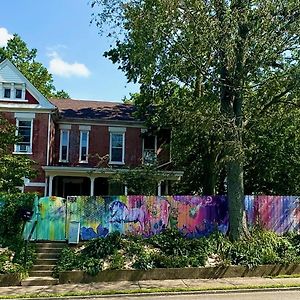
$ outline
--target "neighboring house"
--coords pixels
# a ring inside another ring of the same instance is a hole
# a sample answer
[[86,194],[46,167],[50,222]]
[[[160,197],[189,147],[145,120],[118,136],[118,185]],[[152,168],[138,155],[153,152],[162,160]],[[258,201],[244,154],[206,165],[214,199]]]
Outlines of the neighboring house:
[[[160,171],[167,176],[167,180],[158,183],[157,194],[169,194],[169,181],[181,179],[182,172],[169,170],[171,165],[169,147],[163,146],[170,143],[170,131],[165,130],[155,134],[150,134],[142,121],[134,117],[133,113],[135,109],[133,105],[109,102],[63,99],[46,99],[21,73],[9,60],[4,60],[0,65],[0,111],[3,116],[16,126],[16,132],[21,138],[20,142],[13,147],[12,152],[19,155],[26,155],[38,163],[38,176],[32,180],[24,179],[23,191],[36,191],[43,195],[53,195],[65,197],[75,195],[108,195],[127,194],[127,187],[110,183],[109,178],[118,172],[127,172],[129,168],[156,162]],[[164,170],[167,165],[168,171]]]

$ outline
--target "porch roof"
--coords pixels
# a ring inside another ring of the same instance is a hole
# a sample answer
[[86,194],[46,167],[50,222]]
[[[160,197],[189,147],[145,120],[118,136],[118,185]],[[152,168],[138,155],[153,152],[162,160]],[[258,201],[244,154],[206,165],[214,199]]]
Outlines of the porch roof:
[[[98,168],[76,167],[53,166],[52,166],[44,166],[42,167],[45,172],[46,176],[67,176],[74,177],[72,176],[81,177],[85,177],[92,178],[103,177],[108,178],[115,174],[120,173],[125,173],[131,171],[130,169],[120,168]],[[158,176],[166,177],[166,179],[171,180],[176,180],[180,179],[183,175],[183,171],[158,171]]]

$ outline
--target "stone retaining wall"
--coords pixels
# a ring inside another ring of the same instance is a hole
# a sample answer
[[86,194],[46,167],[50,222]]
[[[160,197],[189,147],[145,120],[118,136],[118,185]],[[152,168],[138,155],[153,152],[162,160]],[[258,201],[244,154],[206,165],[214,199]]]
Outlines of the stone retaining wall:
[[283,275],[300,274],[300,264],[290,264],[288,265],[268,265],[258,266],[252,269],[242,266],[229,266],[190,268],[174,268],[162,269],[140,270],[105,270],[100,272],[94,276],[89,275],[82,271],[71,271],[61,272],[59,275],[59,284],[72,283],[108,282],[119,281],[157,280],[174,279],[197,279],[241,277],[261,277]]
[[0,287],[7,286],[12,286],[21,285],[21,274],[17,273],[13,274],[0,274]]

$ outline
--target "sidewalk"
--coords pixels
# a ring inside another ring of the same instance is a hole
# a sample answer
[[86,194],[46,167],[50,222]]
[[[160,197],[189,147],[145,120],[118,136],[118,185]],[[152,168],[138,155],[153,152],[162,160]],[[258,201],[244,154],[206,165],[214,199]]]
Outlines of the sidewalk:
[[164,292],[174,289],[178,291],[186,289],[187,291],[191,290],[195,291],[197,290],[201,291],[227,289],[264,288],[273,288],[296,287],[300,287],[300,278],[269,278],[246,277],[242,278],[232,278],[210,279],[195,279],[173,280],[160,280],[134,281],[108,282],[84,284],[69,284],[46,286],[22,286],[0,287],[0,299],[16,296],[25,298],[30,296],[42,297],[50,294],[59,296],[63,294],[72,295],[78,293],[82,295],[90,293],[93,294],[110,293],[126,293],[126,291],[143,292],[148,292],[145,290],[157,289],[153,292],[159,292],[159,288]]

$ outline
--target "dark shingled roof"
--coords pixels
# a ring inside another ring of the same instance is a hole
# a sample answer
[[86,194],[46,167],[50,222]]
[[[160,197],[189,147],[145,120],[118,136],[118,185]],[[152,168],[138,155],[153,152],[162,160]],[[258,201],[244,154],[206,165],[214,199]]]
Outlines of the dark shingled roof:
[[60,113],[63,118],[72,119],[88,119],[99,120],[128,121],[140,121],[132,115],[135,110],[136,112],[134,105],[121,103],[112,102],[96,101],[83,100],[65,99],[50,99],[51,103],[57,107]]

